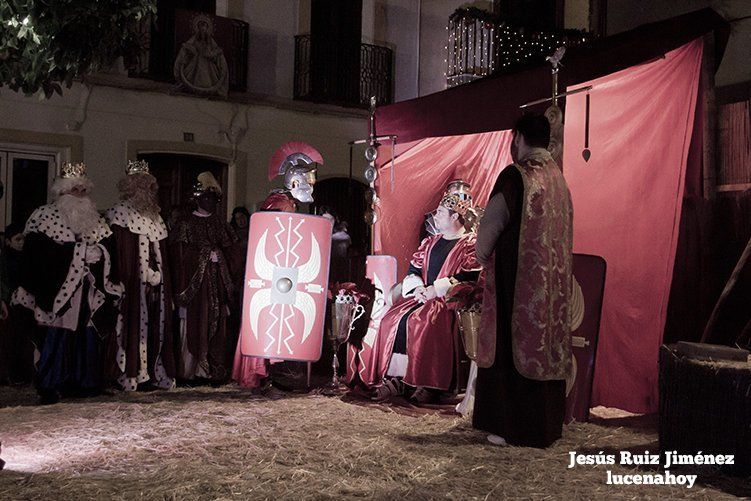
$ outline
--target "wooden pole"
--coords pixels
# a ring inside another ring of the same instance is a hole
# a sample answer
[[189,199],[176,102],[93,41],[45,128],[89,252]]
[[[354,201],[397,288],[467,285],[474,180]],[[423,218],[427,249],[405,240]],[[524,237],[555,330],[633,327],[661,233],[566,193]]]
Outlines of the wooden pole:
[[714,199],[717,191],[717,150],[716,146],[717,140],[717,108],[715,92],[715,42],[713,33],[709,33],[703,37],[704,41],[701,74],[701,83],[704,101],[701,111],[703,115],[703,199],[708,200]]

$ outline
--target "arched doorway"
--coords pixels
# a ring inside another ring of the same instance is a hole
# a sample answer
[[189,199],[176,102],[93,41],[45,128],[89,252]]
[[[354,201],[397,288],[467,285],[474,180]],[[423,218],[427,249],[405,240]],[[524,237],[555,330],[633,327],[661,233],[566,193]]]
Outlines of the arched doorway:
[[337,214],[339,219],[347,223],[348,231],[351,238],[349,281],[359,282],[364,278],[364,268],[365,258],[370,251],[370,241],[371,227],[365,223],[364,217],[367,206],[364,195],[368,186],[356,180],[343,177],[336,177],[318,181],[315,186],[314,196],[315,200],[314,207],[326,206],[331,207]]
[[224,193],[219,210],[219,214],[227,214],[227,163],[218,160],[196,155],[168,153],[147,153],[138,155],[138,160],[146,160],[149,164],[151,173],[156,177],[159,187],[158,196],[163,218],[167,221],[171,220],[173,212],[186,209],[193,186],[196,182],[198,174],[205,171],[210,171],[216,178]]

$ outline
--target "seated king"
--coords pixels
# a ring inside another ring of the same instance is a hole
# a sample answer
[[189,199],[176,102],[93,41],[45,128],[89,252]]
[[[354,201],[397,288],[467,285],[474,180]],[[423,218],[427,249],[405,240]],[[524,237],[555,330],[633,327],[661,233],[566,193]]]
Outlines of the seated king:
[[457,336],[456,314],[445,300],[446,295],[457,283],[477,280],[481,267],[475,256],[475,233],[467,230],[469,214],[472,210],[472,197],[454,193],[444,195],[433,215],[433,221],[437,233],[424,239],[413,256],[407,275],[402,283],[402,299],[383,316],[374,346],[367,383],[379,381],[373,396],[374,400],[384,400],[414,390],[409,400],[417,405],[435,402],[441,393],[456,388],[456,374],[461,346]]

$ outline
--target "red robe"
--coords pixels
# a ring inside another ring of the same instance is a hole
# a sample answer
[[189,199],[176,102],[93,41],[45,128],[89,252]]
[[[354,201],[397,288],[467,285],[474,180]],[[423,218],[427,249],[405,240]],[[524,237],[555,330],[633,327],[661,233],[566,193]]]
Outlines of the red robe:
[[[456,314],[452,305],[446,303],[444,298],[438,297],[420,305],[414,298],[410,297],[392,307],[384,316],[369,356],[363,358],[364,370],[360,370],[365,385],[378,384],[386,374],[391,360],[399,323],[405,314],[409,314],[407,325],[407,351],[408,363],[404,380],[407,385],[449,390],[456,379],[455,374],[461,347],[457,334]],[[481,270],[475,256],[475,235],[470,233],[461,237],[448,254],[438,274],[437,279],[453,277],[459,273],[475,272]],[[435,235],[424,239],[411,262],[413,266],[422,270],[422,281],[427,285],[431,249],[443,236]]]

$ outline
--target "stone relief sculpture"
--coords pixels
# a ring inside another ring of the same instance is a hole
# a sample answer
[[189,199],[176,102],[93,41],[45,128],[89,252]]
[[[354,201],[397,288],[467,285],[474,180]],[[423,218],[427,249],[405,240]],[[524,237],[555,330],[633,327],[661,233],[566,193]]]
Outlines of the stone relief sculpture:
[[175,60],[173,70],[179,89],[200,94],[211,95],[227,96],[229,79],[227,62],[223,50],[216,42],[213,37],[213,23],[211,18],[204,14],[197,14],[193,18],[191,23],[193,34],[187,41],[183,43]]

